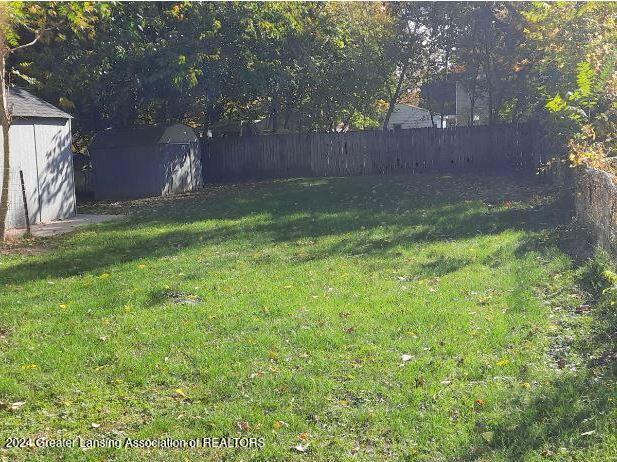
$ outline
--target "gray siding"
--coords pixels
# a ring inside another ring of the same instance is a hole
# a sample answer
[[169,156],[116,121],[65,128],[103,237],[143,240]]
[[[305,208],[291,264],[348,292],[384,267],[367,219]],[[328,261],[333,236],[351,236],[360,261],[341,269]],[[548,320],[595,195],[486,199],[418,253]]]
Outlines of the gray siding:
[[[6,225],[10,228],[25,226],[25,217],[19,175],[19,170],[23,171],[29,215],[32,224],[66,218],[75,214],[75,204],[71,144],[71,132],[70,119],[50,118],[16,118],[13,122],[10,132],[11,165],[9,193],[9,213]],[[2,166],[2,156],[0,156],[0,169]],[[3,136],[0,132],[0,144]]]
[[[470,125],[471,113],[471,95],[462,83],[456,81],[456,125],[466,126]],[[488,124],[488,101],[486,93],[482,90],[478,88],[474,104],[474,125],[483,125]]]
[[[191,136],[183,143],[176,140],[171,143],[149,143],[136,146],[113,146],[104,142],[94,143],[90,150],[93,171],[95,200],[118,200],[157,196],[196,190],[203,186],[200,148],[197,139],[191,129]],[[113,136],[113,132],[104,136]]]

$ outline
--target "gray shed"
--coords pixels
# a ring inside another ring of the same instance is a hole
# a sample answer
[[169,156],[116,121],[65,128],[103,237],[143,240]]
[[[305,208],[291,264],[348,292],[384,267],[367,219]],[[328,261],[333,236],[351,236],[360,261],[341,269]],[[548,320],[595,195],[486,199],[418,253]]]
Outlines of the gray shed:
[[[76,210],[71,145],[71,116],[48,103],[17,87],[11,87],[8,92],[8,105],[13,117],[9,134],[10,145],[9,211],[6,225],[7,229],[25,227],[25,213],[19,172],[23,172],[29,218],[31,223],[40,223],[67,218],[74,215]],[[2,155],[0,155],[0,168],[4,167]],[[0,146],[3,139],[0,131]]]
[[192,128],[182,124],[147,126],[124,129],[110,129],[97,134],[89,149],[94,180],[94,195],[96,200],[112,200],[142,198],[191,191],[202,187],[202,170],[199,140]]

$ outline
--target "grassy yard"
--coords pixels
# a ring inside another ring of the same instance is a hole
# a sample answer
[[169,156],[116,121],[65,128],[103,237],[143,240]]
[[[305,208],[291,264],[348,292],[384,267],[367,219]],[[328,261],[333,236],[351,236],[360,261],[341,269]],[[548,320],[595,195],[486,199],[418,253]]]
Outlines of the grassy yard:
[[615,370],[607,364],[605,343],[588,340],[612,327],[594,323],[596,309],[585,305],[588,294],[578,284],[584,274],[560,248],[555,229],[570,217],[546,187],[499,178],[399,177],[294,180],[211,188],[200,194],[107,206],[116,213],[130,211],[127,220],[103,224],[78,233],[3,250],[0,265],[0,444],[10,436],[62,438],[139,438],[264,437],[263,449],[68,449],[1,449],[0,460],[41,461],[312,460],[415,461],[492,460],[615,460],[617,453]]

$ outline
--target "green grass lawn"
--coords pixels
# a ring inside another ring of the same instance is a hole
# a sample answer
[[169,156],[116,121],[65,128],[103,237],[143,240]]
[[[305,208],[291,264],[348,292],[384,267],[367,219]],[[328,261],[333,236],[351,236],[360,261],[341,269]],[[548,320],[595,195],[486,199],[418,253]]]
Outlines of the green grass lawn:
[[555,229],[569,219],[568,212],[546,187],[502,178],[405,176],[292,180],[210,188],[199,194],[106,206],[115,213],[129,212],[128,219],[99,225],[74,234],[6,249],[0,258],[0,444],[11,436],[61,438],[139,438],[264,437],[263,449],[144,450],[140,449],[1,449],[0,460],[43,461],[309,460],[313,461],[614,460],[617,456],[615,372],[607,363],[605,350],[588,340],[599,331],[594,308],[580,308],[588,295],[577,287],[582,271],[559,247]]

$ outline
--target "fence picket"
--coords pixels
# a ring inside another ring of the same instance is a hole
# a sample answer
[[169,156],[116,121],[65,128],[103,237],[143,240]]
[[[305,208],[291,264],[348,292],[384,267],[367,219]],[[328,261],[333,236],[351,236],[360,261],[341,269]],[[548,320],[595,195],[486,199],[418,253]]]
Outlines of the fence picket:
[[537,125],[528,124],[463,127],[443,129],[432,128],[386,131],[377,130],[340,133],[307,133],[219,138],[204,140],[202,150],[205,182],[216,182],[306,176],[342,176],[403,173],[418,174],[425,172],[443,173],[500,171],[506,173],[514,171],[531,174],[536,172],[543,158],[542,145],[543,135]]

